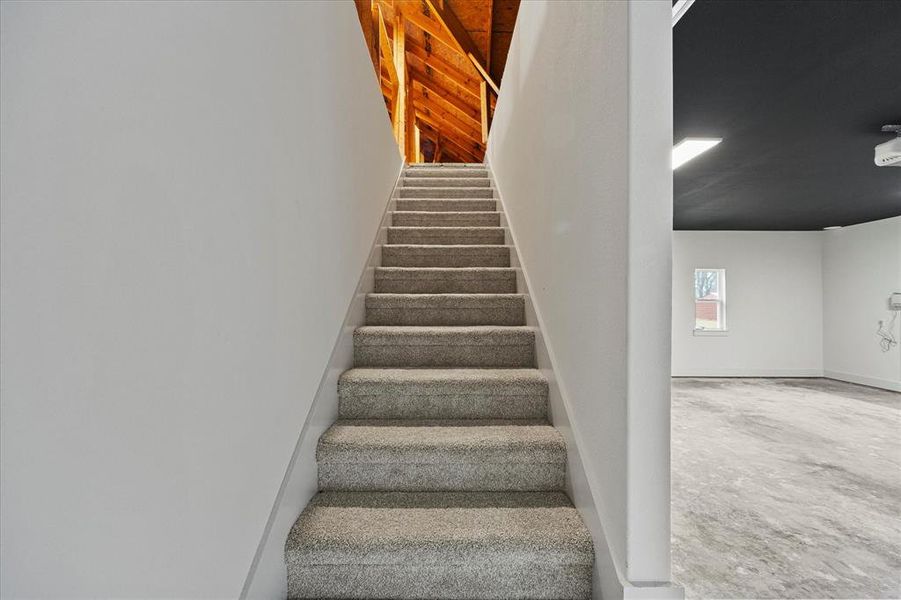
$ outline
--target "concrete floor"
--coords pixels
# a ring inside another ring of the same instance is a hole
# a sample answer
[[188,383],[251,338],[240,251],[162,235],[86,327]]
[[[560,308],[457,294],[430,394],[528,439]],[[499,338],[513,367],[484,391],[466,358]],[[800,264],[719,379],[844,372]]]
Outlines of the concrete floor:
[[672,421],[672,460],[673,578],[686,588],[686,598],[901,598],[901,394],[822,379],[704,379],[678,378],[673,380]]

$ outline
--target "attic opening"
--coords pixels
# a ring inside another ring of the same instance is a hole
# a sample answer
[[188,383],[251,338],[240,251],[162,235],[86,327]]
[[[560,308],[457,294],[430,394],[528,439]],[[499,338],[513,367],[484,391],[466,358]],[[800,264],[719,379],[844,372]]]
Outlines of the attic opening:
[[519,7],[520,0],[355,0],[362,30],[383,95],[388,115],[401,153],[408,163],[436,162],[461,163],[483,162],[493,114]]

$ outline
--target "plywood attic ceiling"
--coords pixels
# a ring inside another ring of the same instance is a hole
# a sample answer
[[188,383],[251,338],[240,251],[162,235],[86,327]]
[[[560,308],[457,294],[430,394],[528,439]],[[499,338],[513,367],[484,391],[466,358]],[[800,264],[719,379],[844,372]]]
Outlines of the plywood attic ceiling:
[[482,162],[493,112],[519,7],[520,0],[355,0],[362,29],[379,81],[398,144],[408,162]]

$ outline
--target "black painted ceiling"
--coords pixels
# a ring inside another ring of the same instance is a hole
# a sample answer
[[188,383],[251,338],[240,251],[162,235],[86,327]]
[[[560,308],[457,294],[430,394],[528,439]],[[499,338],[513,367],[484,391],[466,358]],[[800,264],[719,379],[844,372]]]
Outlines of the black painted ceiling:
[[893,137],[880,132],[882,124],[901,123],[901,0],[880,1],[697,0],[674,28],[674,144],[686,137],[723,137],[723,143],[674,171],[674,229],[811,230],[838,225],[848,225],[901,215],[901,167],[876,167],[873,162],[874,146]]

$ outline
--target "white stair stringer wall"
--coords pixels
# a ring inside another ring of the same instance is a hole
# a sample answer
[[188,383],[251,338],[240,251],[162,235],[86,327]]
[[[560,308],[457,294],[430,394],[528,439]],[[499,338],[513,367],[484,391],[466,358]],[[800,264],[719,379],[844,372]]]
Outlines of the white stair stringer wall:
[[592,536],[595,549],[595,559],[592,585],[593,597],[598,600],[624,599],[624,576],[617,568],[610,551],[610,545],[596,507],[597,497],[594,493],[581,457],[584,447],[577,432],[571,427],[570,408],[563,382],[556,376],[555,359],[550,343],[545,335],[542,318],[532,299],[528,272],[522,261],[516,242],[516,237],[508,219],[502,194],[489,163],[485,161],[501,214],[501,226],[506,230],[507,242],[514,250],[511,254],[511,266],[516,269],[518,291],[525,296],[525,309],[526,325],[536,328],[535,350],[537,367],[548,380],[548,409],[550,422],[565,438],[567,453],[566,478],[566,491],[581,515]]
[[529,290],[531,316],[540,324],[539,368],[553,367],[550,401],[555,426],[565,432],[569,449],[571,497],[592,534],[596,552],[595,592],[606,598],[682,598],[682,591],[670,582],[669,413],[671,288],[672,134],[671,13],[666,3],[622,2],[572,4],[538,0],[521,6],[489,139],[487,159]]
[[399,185],[405,165],[401,160],[395,184],[386,204],[371,248],[332,351],[308,415],[298,437],[297,443],[246,579],[240,599],[261,599],[286,598],[287,584],[284,550],[286,538],[298,515],[319,489],[316,450],[320,437],[336,421],[338,414],[338,380],[341,374],[353,366],[354,358],[353,336],[355,329],[365,323],[365,297],[374,290],[374,271],[381,263],[381,248],[387,239],[387,231],[398,194]]

